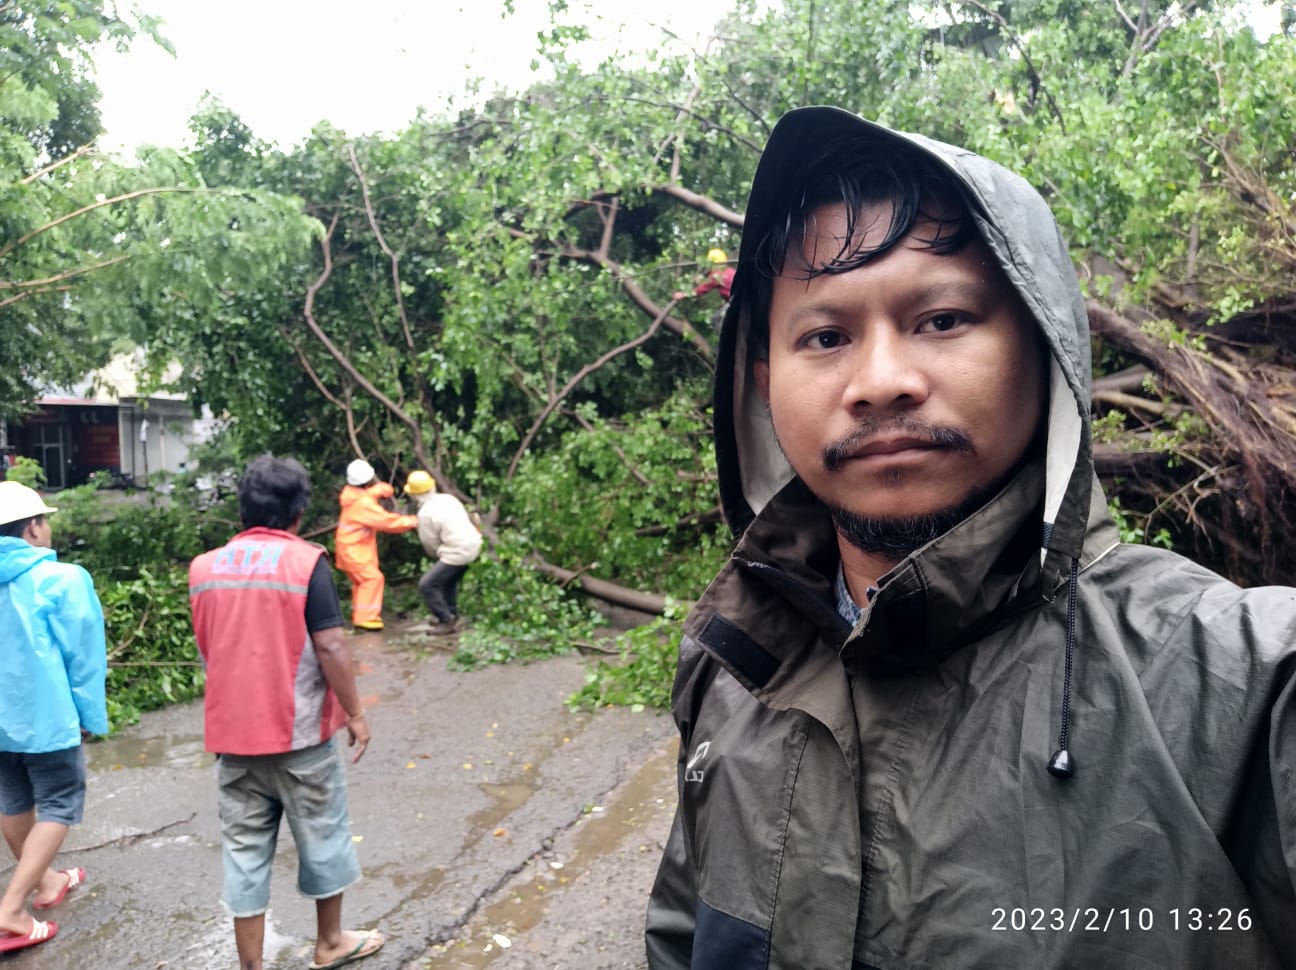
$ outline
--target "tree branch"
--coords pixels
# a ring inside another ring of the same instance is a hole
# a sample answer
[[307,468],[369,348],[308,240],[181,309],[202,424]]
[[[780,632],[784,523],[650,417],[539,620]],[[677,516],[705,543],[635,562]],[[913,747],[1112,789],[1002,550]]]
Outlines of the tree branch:
[[329,353],[360,387],[377,400],[398,420],[409,428],[413,437],[415,455],[425,467],[431,467],[425,452],[422,432],[419,422],[408,414],[364,376],[333,342],[318,324],[314,315],[314,304],[316,296],[332,272],[331,238],[336,228],[339,216],[335,213],[321,241],[324,261],[324,268],[318,278],[308,286],[304,307],[304,314],[308,327]]
[[1142,410],[1156,415],[1161,418],[1173,418],[1183,413],[1184,408],[1114,390],[1096,390],[1092,391],[1091,400],[1128,411]]
[[648,329],[637,337],[608,351],[593,362],[582,367],[549,402],[537,417],[519,445],[504,477],[505,482],[510,481],[514,475],[521,459],[529,447],[531,442],[551,413],[585,377],[596,371],[616,357],[643,344],[657,331],[676,301],[672,300],[662,312],[658,314]]
[[73,287],[67,286],[61,287],[51,287],[47,289],[29,290],[22,292],[3,300],[0,300],[0,309],[9,306],[25,298],[46,293],[71,291]]
[[1116,373],[1095,378],[1092,383],[1092,389],[1094,393],[1101,391],[1120,391],[1128,393],[1142,388],[1145,381],[1151,374],[1150,370],[1143,366],[1133,366]]
[[646,593],[550,564],[537,556],[526,561],[528,565],[566,585],[576,585],[585,592],[600,599],[644,612],[662,615],[666,608],[666,597],[657,594]]
[[35,171],[26,177],[20,180],[19,184],[29,184],[90,152],[93,148],[93,144],[87,144],[79,147],[73,152],[43,168]]
[[[667,314],[677,301],[673,299],[665,310],[661,309],[620,265],[612,259],[601,257],[596,252],[580,249],[564,243],[558,245],[557,255],[598,266],[610,272],[637,306],[655,318],[663,313]],[[714,363],[714,351],[706,340],[688,321],[666,315],[660,320],[665,327],[690,342],[708,364]],[[516,238],[530,240],[534,245],[535,239],[518,229],[508,229],[509,233]]]
[[1190,0],[1177,9],[1173,7],[1165,12],[1147,34],[1147,38],[1142,44],[1142,53],[1148,53],[1154,48],[1165,31],[1173,25],[1175,16],[1180,16],[1186,19],[1198,6],[1197,0]]
[[660,162],[662,156],[668,146],[672,147],[672,157],[670,177],[673,181],[678,179],[680,174],[682,131],[681,123],[692,108],[702,91],[701,85],[695,83],[686,99],[684,104],[678,107],[675,120],[676,124],[675,130],[665,137],[654,152],[653,159],[654,164]]
[[1120,0],[1113,0],[1115,8],[1121,18],[1131,31],[1137,34],[1138,29],[1134,22],[1129,16],[1125,10]]
[[351,384],[347,383],[344,388],[345,400],[343,409],[347,424],[348,436],[357,455],[363,455],[358,436],[360,428],[355,424],[352,400],[353,393]]
[[659,193],[675,199],[694,209],[739,229],[744,226],[744,216],[707,197],[675,184],[649,185],[649,191]]
[[117,264],[130,259],[130,256],[121,256],[88,266],[81,267],[39,280],[19,281],[0,281],[0,289],[14,289],[30,287],[42,287]]
[[613,196],[610,202],[599,208],[599,214],[603,224],[603,229],[598,250],[599,257],[603,259],[609,258],[616,218],[619,211],[619,197]]
[[347,143],[347,150],[352,169],[355,173],[360,184],[364,208],[372,231],[380,247],[390,260],[393,285],[393,292],[403,332],[407,345],[412,352],[415,348],[401,290],[401,278],[399,268],[399,256],[389,247],[379,226],[370,196],[368,183],[355,151],[354,143]]
[[1137,63],[1141,44],[1146,26],[1148,7],[1148,0],[1141,0],[1139,18],[1136,24],[1130,19],[1121,6],[1119,0],[1115,0],[1118,11],[1131,29],[1133,34],[1128,55],[1121,72],[1121,78],[1129,77]]
[[0,259],[33,238],[62,224],[96,209],[137,198],[156,194],[197,192],[202,190],[186,187],[157,187],[138,190],[96,202],[66,214],[33,230],[0,248]]
[[[633,103],[639,103],[659,108],[674,109],[679,114],[687,114],[706,127],[722,133],[742,145],[757,153],[762,151],[762,144],[753,141],[735,131],[692,109],[689,105],[668,100],[654,100],[643,97],[626,96],[624,100]],[[756,112],[741,99],[725,80],[725,85],[731,98],[746,112],[751,116],[754,122],[763,128],[768,136],[769,125],[762,115]],[[641,85],[646,89],[651,90],[645,85]],[[669,98],[663,94],[662,99]]]
[[293,341],[284,329],[280,328],[280,335],[294,350],[302,367],[320,392],[327,400],[344,413],[347,425],[349,440],[356,455],[364,454],[359,442],[354,422],[354,412],[349,401],[344,401],[332,393],[309,361],[301,347]]
[[1004,30],[1010,43],[1022,57],[1029,78],[1035,89],[1042,93],[1049,106],[1051,112],[1057,120],[1062,131],[1066,132],[1065,121],[1058,107],[1034,65],[1027,51],[1007,21],[997,10],[993,10],[976,0],[957,0],[957,2],[973,7],[992,19]]
[[1263,177],[1252,177],[1237,160],[1224,142],[1202,135],[1202,141],[1218,152],[1225,166],[1233,193],[1239,201],[1256,209],[1281,226],[1288,235],[1296,235],[1296,221],[1290,217],[1282,200],[1273,190]]

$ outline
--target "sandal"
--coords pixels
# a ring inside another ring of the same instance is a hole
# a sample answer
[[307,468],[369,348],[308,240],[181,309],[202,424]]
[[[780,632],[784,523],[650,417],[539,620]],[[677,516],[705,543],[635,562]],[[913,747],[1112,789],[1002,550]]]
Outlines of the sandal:
[[54,907],[62,903],[69,892],[84,883],[86,879],[86,872],[81,866],[60,871],[67,876],[67,881],[57,895],[50,902],[42,903],[33,900],[30,907],[34,910],[46,910]]
[[58,924],[53,921],[43,922],[34,918],[32,928],[27,935],[15,934],[8,933],[0,937],[0,953],[8,953],[42,943],[54,938],[58,931]]
[[328,963],[321,964],[313,962],[309,964],[308,970],[333,970],[372,955],[379,951],[385,942],[385,938],[376,931],[366,931],[361,933],[359,941],[351,951]]

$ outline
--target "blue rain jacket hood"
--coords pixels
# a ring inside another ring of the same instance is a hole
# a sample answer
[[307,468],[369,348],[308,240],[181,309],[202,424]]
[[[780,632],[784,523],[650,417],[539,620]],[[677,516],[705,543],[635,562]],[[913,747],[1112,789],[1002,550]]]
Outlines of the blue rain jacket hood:
[[54,550],[33,546],[21,539],[0,536],[0,751],[38,753],[67,749],[81,744],[81,729],[100,735],[108,732],[105,691],[106,653],[102,610],[89,574],[79,565],[59,563]]

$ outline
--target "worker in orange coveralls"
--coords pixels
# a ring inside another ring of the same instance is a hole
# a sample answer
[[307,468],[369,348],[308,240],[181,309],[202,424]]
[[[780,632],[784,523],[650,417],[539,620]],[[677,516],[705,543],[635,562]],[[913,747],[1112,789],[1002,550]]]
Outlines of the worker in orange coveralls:
[[379,502],[393,497],[394,491],[389,483],[377,480],[372,466],[364,459],[356,459],[347,466],[346,485],[340,496],[341,511],[335,537],[335,557],[338,567],[346,573],[352,585],[352,623],[356,629],[374,631],[383,629],[382,610],[385,580],[379,566],[377,547],[377,532],[400,533],[416,529],[418,521],[415,515],[402,515],[386,510]]

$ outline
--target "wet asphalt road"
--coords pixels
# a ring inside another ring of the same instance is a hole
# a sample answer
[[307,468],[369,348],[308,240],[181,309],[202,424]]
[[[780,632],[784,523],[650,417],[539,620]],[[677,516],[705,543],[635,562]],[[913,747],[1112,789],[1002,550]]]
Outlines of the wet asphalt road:
[[[374,738],[361,764],[349,767],[350,817],[365,878],[344,897],[344,926],[382,929],[389,941],[381,953],[355,965],[370,970],[636,968],[644,966],[641,932],[646,898],[674,808],[675,730],[667,715],[618,709],[570,714],[562,702],[582,683],[585,664],[578,656],[459,674],[446,670],[447,644],[388,632],[351,638]],[[61,926],[57,939],[0,960],[2,970],[213,970],[237,967],[231,925],[219,901],[221,867],[212,757],[203,751],[200,702],[146,715],[138,726],[88,748],[91,772],[84,824],[73,829],[56,866],[84,865],[89,883],[50,914]],[[295,890],[295,854],[285,826],[276,858],[267,928],[266,967],[306,968],[311,958],[315,908]]]

